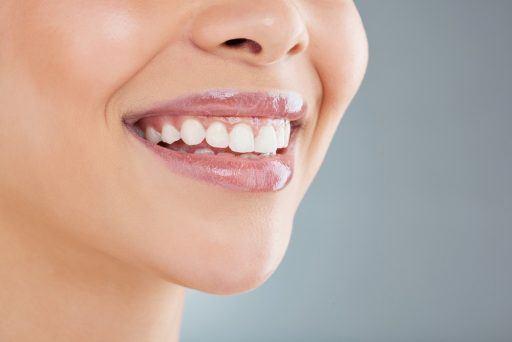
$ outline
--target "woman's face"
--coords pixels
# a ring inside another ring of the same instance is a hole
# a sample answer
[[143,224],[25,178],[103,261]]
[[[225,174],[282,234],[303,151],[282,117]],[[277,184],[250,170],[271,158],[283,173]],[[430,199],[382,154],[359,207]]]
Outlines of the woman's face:
[[58,242],[69,238],[128,263],[147,269],[170,281],[207,292],[230,293],[248,290],[262,283],[276,269],[287,247],[296,208],[320,165],[340,119],[361,82],[367,63],[366,37],[354,3],[350,0],[32,0],[1,0],[0,13],[0,214],[10,224],[31,228],[49,242]]

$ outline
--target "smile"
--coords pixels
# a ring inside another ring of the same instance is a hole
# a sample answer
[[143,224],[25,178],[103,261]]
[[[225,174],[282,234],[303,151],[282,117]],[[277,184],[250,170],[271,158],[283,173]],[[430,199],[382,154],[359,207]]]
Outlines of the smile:
[[125,124],[136,138],[152,151],[173,171],[179,174],[234,190],[256,192],[276,191],[285,187],[292,178],[294,163],[294,147],[297,134],[306,111],[306,106],[303,100],[298,94],[290,92],[258,92],[246,93],[229,90],[218,90],[181,98],[154,107],[139,113],[127,115],[124,119]]

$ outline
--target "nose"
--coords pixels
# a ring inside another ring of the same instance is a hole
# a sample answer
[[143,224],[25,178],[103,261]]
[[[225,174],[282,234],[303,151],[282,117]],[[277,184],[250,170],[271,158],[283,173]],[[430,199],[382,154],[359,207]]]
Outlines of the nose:
[[231,0],[222,2],[201,11],[195,18],[191,28],[191,40],[198,47],[206,52],[227,58],[235,59],[249,64],[261,66],[272,64],[291,56],[300,54],[308,47],[309,37],[306,26],[297,9],[289,0]]

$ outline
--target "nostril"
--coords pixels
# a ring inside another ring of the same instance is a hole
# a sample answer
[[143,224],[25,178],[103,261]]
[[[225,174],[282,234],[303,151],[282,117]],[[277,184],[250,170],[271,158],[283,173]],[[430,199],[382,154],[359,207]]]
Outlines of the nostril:
[[236,39],[231,39],[224,42],[223,45],[229,48],[232,48],[247,49],[251,52],[255,54],[259,54],[262,50],[262,46],[258,43],[257,42],[250,39],[242,38],[234,38]]
[[246,44],[247,39],[243,38],[235,38],[237,39],[232,39],[228,40],[224,43],[226,46],[233,47],[237,47],[243,45],[245,42]]
[[288,52],[289,55],[294,55],[299,54],[302,50],[303,52],[303,45],[301,44],[297,44],[291,48]]

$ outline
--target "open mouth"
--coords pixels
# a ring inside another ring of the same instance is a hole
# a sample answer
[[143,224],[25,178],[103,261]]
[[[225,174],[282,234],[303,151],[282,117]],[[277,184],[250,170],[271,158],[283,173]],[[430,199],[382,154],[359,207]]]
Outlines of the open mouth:
[[244,93],[223,90],[214,91],[179,99],[156,107],[141,113],[127,116],[124,120],[125,124],[136,137],[165,161],[172,171],[233,190],[258,192],[281,190],[290,180],[293,173],[293,149],[295,138],[305,111],[305,104],[296,93]]

